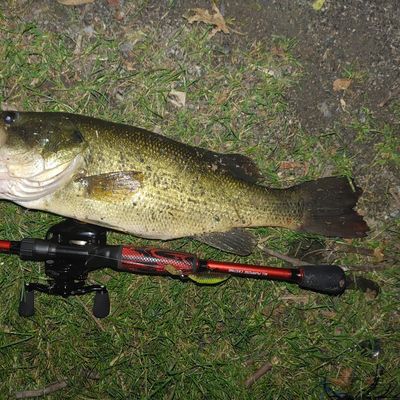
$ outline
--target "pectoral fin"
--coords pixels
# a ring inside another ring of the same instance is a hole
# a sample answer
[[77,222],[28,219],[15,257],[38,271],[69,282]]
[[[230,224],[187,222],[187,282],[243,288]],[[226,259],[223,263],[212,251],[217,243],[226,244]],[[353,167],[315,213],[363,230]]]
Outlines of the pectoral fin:
[[143,185],[143,176],[141,172],[131,171],[121,171],[119,172],[112,172],[104,174],[95,175],[79,178],[78,181],[84,186],[87,196],[96,200],[111,201],[125,200],[128,197],[137,191]]

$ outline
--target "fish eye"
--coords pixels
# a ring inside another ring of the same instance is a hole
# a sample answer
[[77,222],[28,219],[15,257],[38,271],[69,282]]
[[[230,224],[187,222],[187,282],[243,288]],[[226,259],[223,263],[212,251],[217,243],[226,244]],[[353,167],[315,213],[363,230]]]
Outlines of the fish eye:
[[7,112],[4,117],[4,121],[7,125],[11,125],[15,120],[17,115],[16,112],[10,112],[12,111],[8,112]]
[[73,133],[73,138],[76,142],[80,143],[84,142],[84,140],[83,136],[79,130],[75,130]]

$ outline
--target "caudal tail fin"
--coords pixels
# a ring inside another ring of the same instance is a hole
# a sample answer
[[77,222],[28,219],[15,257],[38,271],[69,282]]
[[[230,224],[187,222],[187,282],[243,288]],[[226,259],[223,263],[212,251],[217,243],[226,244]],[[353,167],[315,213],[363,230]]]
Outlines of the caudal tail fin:
[[369,229],[362,216],[357,213],[354,209],[362,192],[360,188],[350,183],[348,179],[344,177],[327,177],[303,183],[292,188],[299,191],[304,203],[304,207],[303,220],[299,230],[304,232],[315,233],[327,236],[334,236],[346,238],[351,238],[364,237]]

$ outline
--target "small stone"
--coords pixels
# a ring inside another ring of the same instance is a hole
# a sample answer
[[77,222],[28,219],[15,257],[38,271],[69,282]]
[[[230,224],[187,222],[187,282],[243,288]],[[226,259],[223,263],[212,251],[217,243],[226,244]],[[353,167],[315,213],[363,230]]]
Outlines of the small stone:
[[319,103],[317,107],[320,112],[322,113],[325,118],[331,118],[332,116],[332,114],[327,103],[325,102],[321,102],[323,103]]

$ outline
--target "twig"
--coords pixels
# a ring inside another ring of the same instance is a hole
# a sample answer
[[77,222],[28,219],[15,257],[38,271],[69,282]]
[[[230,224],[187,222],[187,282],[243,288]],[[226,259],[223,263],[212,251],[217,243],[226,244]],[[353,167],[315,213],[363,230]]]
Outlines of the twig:
[[65,380],[63,380],[49,385],[42,389],[16,392],[16,398],[19,399],[38,397],[45,396],[52,393],[67,387],[67,384]]
[[357,265],[348,267],[348,271],[356,272],[356,271],[360,272],[379,271],[385,270],[387,269],[396,268],[394,267],[396,266],[392,265],[381,263],[382,264],[370,265]]
[[393,88],[389,93],[385,99],[378,104],[378,106],[382,108],[383,107],[386,105],[395,97],[400,93],[400,86]]
[[334,243],[330,250],[335,252],[339,252],[350,253],[366,256],[373,257],[375,256],[374,251],[375,250],[363,247],[356,247],[351,245],[340,243]]
[[245,386],[248,388],[254,384],[255,382],[272,369],[272,364],[268,362],[269,363],[266,363],[253,374],[248,377],[245,382]]
[[301,296],[299,295],[287,295],[279,297],[279,300],[288,301],[292,301],[297,303],[301,303],[305,304],[306,303],[310,300],[310,296],[308,295]]
[[80,375],[88,379],[94,380],[98,380],[100,379],[100,375],[99,372],[93,369],[90,369],[82,368],[81,373]]
[[262,251],[268,255],[272,256],[287,262],[293,265],[294,266],[300,266],[313,265],[313,264],[306,262],[302,261],[299,259],[288,256],[273,250],[261,245],[257,245]]

